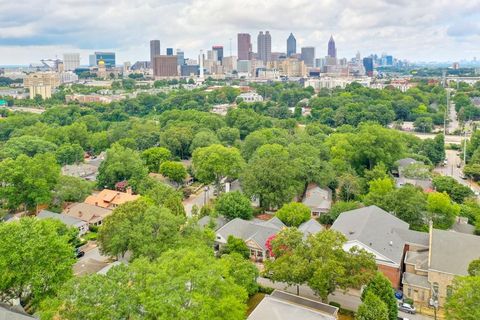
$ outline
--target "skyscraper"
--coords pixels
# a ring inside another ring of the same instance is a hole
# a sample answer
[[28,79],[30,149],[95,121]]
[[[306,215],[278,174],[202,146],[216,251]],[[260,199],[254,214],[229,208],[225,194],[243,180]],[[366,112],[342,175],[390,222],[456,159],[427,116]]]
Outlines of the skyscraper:
[[287,39],[287,57],[289,57],[292,55],[296,53],[296,39],[293,34],[294,33],[290,33],[289,37]]
[[238,60],[249,60],[250,58],[250,54],[252,51],[252,47],[250,34],[246,33],[239,33],[237,36],[237,42]]
[[372,76],[373,74],[373,58],[371,57],[366,57],[364,58],[363,59],[363,64],[365,71],[368,76]]
[[80,65],[80,54],[78,53],[64,53],[63,56],[64,70],[67,71],[72,71],[79,67]]
[[337,52],[334,39],[333,40],[333,36],[332,35],[328,43],[328,56],[334,58],[338,57],[337,56]]
[[160,40],[151,40],[150,43],[150,60],[152,69],[155,70],[154,64],[155,62],[155,57],[160,55],[161,54],[160,47]]
[[314,67],[315,53],[315,48],[313,47],[302,47],[301,50],[301,60],[304,61],[305,65],[308,67]]
[[169,56],[173,56],[173,48],[167,48],[166,51],[166,55]]
[[160,55],[155,57],[155,61],[154,66],[155,64],[154,75],[156,77],[174,77],[178,76],[177,56],[173,55]]
[[271,36],[268,30],[267,32],[266,30],[265,35],[261,30],[257,38],[257,54],[258,60],[260,60],[266,63],[271,60]]
[[221,62],[222,62],[223,56],[224,56],[223,53],[223,46],[219,45],[215,46],[213,46],[212,49],[214,51],[216,51],[217,55],[217,60]]
[[184,52],[179,49],[178,48],[176,52],[177,58],[177,63],[180,67],[181,66],[185,64],[185,57]]

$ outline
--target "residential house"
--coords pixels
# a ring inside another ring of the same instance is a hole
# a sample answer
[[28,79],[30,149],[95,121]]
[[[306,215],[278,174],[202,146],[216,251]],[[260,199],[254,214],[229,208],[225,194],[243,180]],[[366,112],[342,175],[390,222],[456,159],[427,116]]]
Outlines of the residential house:
[[328,188],[320,188],[317,184],[311,183],[308,186],[302,201],[303,204],[310,208],[312,217],[317,217],[324,213],[328,212],[330,210],[332,203],[332,191]]
[[338,319],[338,308],[330,305],[282,291],[274,290],[270,295],[266,295],[260,303],[256,307],[248,317],[247,320],[289,320],[293,319],[298,320],[333,320]]
[[84,203],[92,205],[103,208],[110,209],[112,210],[120,205],[130,201],[135,201],[141,196],[137,195],[133,195],[131,188],[127,188],[127,192],[123,192],[107,189],[102,190],[98,193],[90,195],[85,199]]
[[101,225],[104,219],[112,213],[112,210],[87,203],[74,203],[69,206],[63,211],[63,215],[77,219],[85,222],[90,226],[97,226]]
[[[237,218],[230,221],[216,231],[216,247],[219,249],[226,244],[229,236],[233,236],[244,240],[247,246],[250,250],[250,258],[255,261],[260,262],[271,255],[266,246],[266,242],[268,238],[278,233],[281,229],[286,228],[286,225],[276,217],[266,221],[255,219],[250,221]],[[303,232],[305,237],[323,230],[323,227],[316,220],[312,219],[299,226],[299,230]]]
[[352,247],[356,246],[369,252],[374,255],[378,268],[391,282],[393,287],[397,289],[400,287],[404,254],[407,245],[414,249],[420,250],[428,247],[428,234],[420,232],[409,230],[409,224],[376,206],[371,206],[341,213],[332,226],[331,229],[338,231],[345,235],[348,240],[343,249],[348,250]]
[[[396,175],[395,179],[395,183],[397,187],[401,187],[408,184],[422,188],[423,191],[429,192],[433,191],[433,187],[432,180],[430,176],[428,168],[423,163],[412,158],[404,158],[396,161],[397,169],[394,173]],[[418,167],[413,170],[408,169],[414,167]],[[407,175],[407,171],[412,171],[410,172]]]
[[222,227],[228,222],[225,217],[221,216],[214,218],[209,216],[205,216],[198,220],[198,226],[203,229],[204,228],[209,226],[212,225],[214,231],[216,231]]
[[415,304],[420,305],[433,305],[436,300],[439,307],[443,306],[447,298],[452,292],[452,283],[455,277],[468,275],[468,267],[471,261],[480,258],[480,237],[473,235],[450,231],[438,230],[430,226],[429,234],[429,243],[428,248],[419,251],[408,249],[405,256],[405,272],[402,279],[403,291],[405,296],[414,300]]
[[96,156],[86,159],[84,163],[80,163],[68,165],[63,166],[61,171],[63,175],[77,177],[87,180],[91,181],[95,181],[97,176],[100,164],[104,161],[106,155],[105,151]]
[[88,225],[88,223],[83,220],[79,219],[75,217],[63,214],[60,214],[52,212],[46,210],[42,210],[38,213],[37,218],[40,219],[55,219],[60,221],[69,227],[74,227],[78,229],[79,233],[80,236],[85,234],[89,230]]

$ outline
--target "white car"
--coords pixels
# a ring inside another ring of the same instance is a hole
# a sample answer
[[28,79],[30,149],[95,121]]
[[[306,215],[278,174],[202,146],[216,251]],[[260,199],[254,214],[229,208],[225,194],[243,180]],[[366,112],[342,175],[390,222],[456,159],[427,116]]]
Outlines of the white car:
[[415,307],[407,303],[400,303],[398,309],[399,310],[407,313],[414,314],[416,313],[416,311]]

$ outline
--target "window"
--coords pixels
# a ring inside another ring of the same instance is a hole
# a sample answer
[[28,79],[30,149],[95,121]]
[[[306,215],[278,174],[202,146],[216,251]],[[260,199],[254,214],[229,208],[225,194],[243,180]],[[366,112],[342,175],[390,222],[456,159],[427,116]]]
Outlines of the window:
[[411,288],[409,287],[407,291],[407,296],[410,297],[411,297]]
[[447,294],[447,297],[450,297],[452,295],[453,291],[453,290],[452,286],[448,285],[450,286],[447,286],[446,290]]
[[438,296],[439,290],[439,286],[438,282],[434,282],[432,288],[433,292],[433,296],[435,300]]

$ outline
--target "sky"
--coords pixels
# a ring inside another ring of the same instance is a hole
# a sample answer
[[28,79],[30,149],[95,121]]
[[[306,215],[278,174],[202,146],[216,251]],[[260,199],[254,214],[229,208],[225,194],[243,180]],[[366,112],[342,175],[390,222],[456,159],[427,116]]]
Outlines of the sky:
[[358,51],[363,55],[387,53],[399,58],[414,61],[456,61],[480,56],[480,0],[262,0],[21,0],[0,0],[0,65],[24,65],[44,59],[60,57],[66,52],[77,52],[81,54],[82,64],[88,64],[88,55],[94,51],[111,50],[117,52],[117,63],[149,59],[149,39],[160,39],[162,54],[167,47],[180,48],[186,53],[186,57],[197,58],[200,49],[207,50],[213,45],[223,45],[226,57],[230,54],[230,38],[232,53],[236,55],[236,35],[240,32],[251,33],[254,51],[256,50],[256,36],[260,30],[269,30],[272,35],[272,51],[286,52],[286,37],[292,32],[297,39],[297,52],[301,46],[315,46],[317,58],[325,56],[330,35],[335,39],[339,56],[350,58]]

